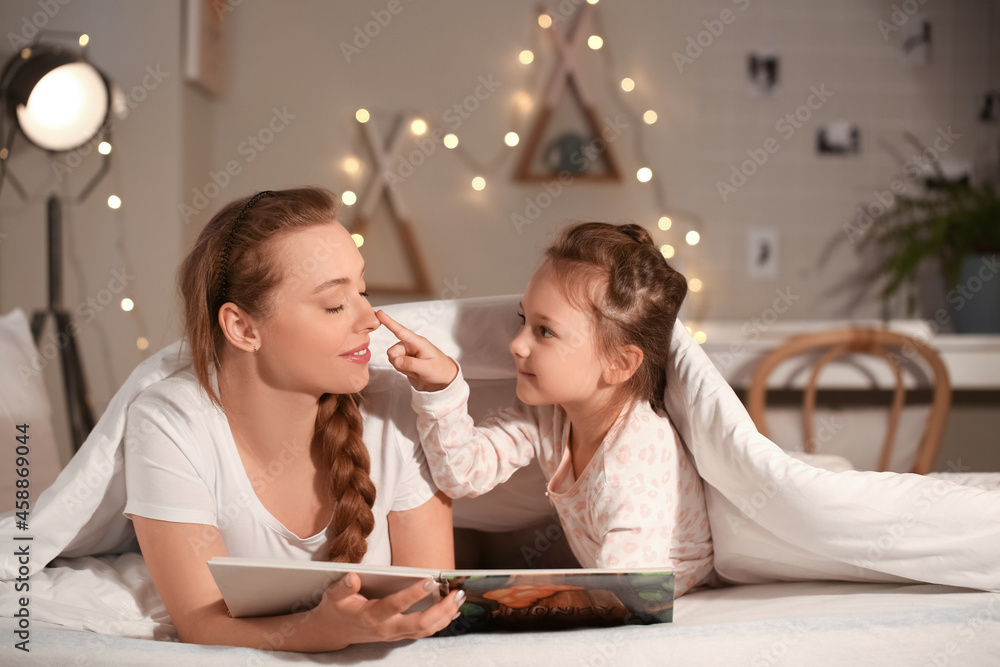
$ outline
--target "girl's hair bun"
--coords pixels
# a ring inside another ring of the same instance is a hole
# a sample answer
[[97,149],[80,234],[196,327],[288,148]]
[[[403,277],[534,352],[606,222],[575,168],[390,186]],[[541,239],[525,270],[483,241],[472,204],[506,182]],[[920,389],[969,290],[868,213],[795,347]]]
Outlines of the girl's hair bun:
[[617,229],[637,243],[642,244],[655,245],[653,240],[648,230],[637,224],[631,223],[617,226]]

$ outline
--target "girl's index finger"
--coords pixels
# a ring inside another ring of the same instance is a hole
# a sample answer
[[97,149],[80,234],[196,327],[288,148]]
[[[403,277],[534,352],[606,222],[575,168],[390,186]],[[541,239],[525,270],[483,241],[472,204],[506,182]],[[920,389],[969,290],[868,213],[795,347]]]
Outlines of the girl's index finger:
[[376,315],[380,322],[401,341],[405,342],[415,340],[417,335],[404,326],[397,322],[381,309],[376,311]]

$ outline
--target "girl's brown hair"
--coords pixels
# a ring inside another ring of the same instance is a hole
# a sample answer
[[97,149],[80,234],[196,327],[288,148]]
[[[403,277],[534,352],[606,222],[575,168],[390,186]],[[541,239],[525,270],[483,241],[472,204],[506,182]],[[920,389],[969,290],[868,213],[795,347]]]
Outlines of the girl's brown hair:
[[643,359],[637,371],[622,386],[623,398],[648,401],[654,409],[665,412],[666,367],[675,320],[687,292],[687,280],[667,263],[647,230],[636,224],[617,225],[595,222],[574,224],[564,229],[545,254],[562,282],[564,292],[574,305],[592,314],[599,352],[610,361],[616,351],[633,344],[643,352]]
[[[212,386],[211,373],[218,366],[221,353],[227,341],[218,321],[218,312],[224,302],[231,302],[254,318],[266,318],[274,308],[274,289],[284,280],[290,279],[290,270],[275,261],[274,243],[282,234],[314,226],[334,223],[336,214],[336,200],[330,191],[319,188],[300,188],[268,193],[247,207],[250,197],[231,202],[208,222],[178,272],[185,312],[185,335],[192,349],[195,373],[200,384],[213,402],[221,407],[221,399]],[[329,560],[358,563],[367,551],[366,539],[374,527],[373,506],[376,490],[370,476],[370,457],[362,438],[362,421],[359,394],[341,395],[325,394],[320,398],[311,447],[329,473],[328,486],[333,508],[333,519],[328,529]]]

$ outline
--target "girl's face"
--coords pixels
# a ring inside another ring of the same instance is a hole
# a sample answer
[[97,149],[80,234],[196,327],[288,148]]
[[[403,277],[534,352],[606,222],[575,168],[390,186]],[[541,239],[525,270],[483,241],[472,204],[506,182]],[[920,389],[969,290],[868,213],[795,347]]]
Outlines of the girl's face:
[[282,280],[271,295],[271,311],[260,324],[261,348],[258,361],[263,380],[276,388],[305,393],[317,397],[325,393],[345,394],[359,391],[368,384],[369,334],[380,326],[364,291],[364,262],[350,234],[338,222],[314,226],[281,235],[274,241],[275,259],[282,271]]
[[518,398],[528,405],[585,406],[602,385],[603,364],[599,357],[591,316],[572,305],[565,296],[558,278],[550,262],[546,262],[531,278],[521,302],[523,326],[509,347],[518,368],[516,391]]

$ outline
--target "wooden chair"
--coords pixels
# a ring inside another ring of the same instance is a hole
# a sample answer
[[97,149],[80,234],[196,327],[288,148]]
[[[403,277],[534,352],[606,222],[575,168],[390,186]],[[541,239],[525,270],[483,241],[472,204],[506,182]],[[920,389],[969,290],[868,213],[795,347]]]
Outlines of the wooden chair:
[[759,430],[766,438],[768,434],[765,413],[767,381],[772,372],[785,361],[809,353],[822,352],[815,362],[805,390],[802,414],[803,437],[806,452],[815,452],[813,421],[818,378],[823,368],[836,359],[850,355],[865,354],[881,358],[889,365],[895,379],[895,390],[888,420],[888,428],[879,458],[877,470],[883,471],[888,468],[905,398],[901,358],[917,356],[923,358],[933,373],[933,396],[924,430],[911,472],[925,474],[931,471],[950,407],[951,387],[947,369],[938,353],[926,344],[909,336],[887,330],[863,328],[851,328],[842,330],[805,334],[792,337],[763,357],[753,373],[747,399],[748,412]]

